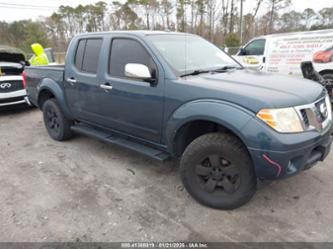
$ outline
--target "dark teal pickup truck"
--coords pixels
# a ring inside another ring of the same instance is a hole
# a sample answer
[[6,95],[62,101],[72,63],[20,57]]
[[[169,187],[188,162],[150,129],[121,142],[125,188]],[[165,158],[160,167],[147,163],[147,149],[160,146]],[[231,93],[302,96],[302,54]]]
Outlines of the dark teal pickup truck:
[[54,139],[60,141],[71,138],[74,132],[92,136],[105,141],[125,147],[162,161],[171,157],[180,159],[180,173],[184,186],[193,197],[200,202],[211,207],[225,209],[237,208],[249,201],[256,191],[257,179],[280,179],[294,175],[325,159],[330,150],[331,142],[332,119],[331,106],[326,90],[319,84],[306,80],[262,73],[246,70],[231,57],[209,42],[195,35],[181,33],[133,31],[116,32],[90,33],[76,36],[69,45],[65,66],[29,67],[25,68],[27,79],[27,89],[30,100],[43,111],[45,126],[50,136]]

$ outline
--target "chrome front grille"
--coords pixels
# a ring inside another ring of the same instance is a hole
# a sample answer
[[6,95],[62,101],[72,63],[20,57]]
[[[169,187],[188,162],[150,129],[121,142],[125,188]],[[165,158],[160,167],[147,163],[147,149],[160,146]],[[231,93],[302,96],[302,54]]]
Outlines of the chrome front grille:
[[295,107],[296,111],[297,111],[299,116],[302,121],[304,130],[314,130],[321,131],[327,127],[332,121],[332,111],[329,97],[326,93],[326,95],[315,102],[311,104]]
[[301,109],[300,111],[301,115],[301,119],[303,120],[305,126],[308,127],[309,125],[309,121],[308,116],[306,110],[307,109]]
[[315,107],[316,107],[314,110],[317,118],[320,123],[324,122],[328,117],[328,108],[326,104],[325,99],[323,99],[315,103]]

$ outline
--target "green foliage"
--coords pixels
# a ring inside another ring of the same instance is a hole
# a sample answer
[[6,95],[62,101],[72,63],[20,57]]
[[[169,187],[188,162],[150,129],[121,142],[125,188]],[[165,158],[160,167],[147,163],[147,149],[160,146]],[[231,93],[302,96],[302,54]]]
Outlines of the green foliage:
[[[194,33],[198,34],[220,46],[236,47],[240,45],[239,36],[240,28],[239,21],[240,17],[238,8],[239,0],[130,0],[112,0],[107,2],[101,1],[94,4],[80,5],[74,7],[63,5],[49,17],[36,21],[27,20],[8,23],[0,21],[0,44],[6,44],[20,48],[27,52],[31,52],[30,45],[35,42],[41,43],[45,47],[53,47],[55,51],[64,52],[73,36],[79,33],[113,30],[135,30],[139,29],[160,30],[175,30]],[[325,8],[317,12],[310,8],[306,9],[302,12],[290,11],[286,8],[294,0],[255,0],[257,8],[251,13],[247,13],[243,19],[243,43],[257,36],[272,33],[333,28],[333,7]],[[257,14],[260,6],[268,7],[267,12],[259,16]]]
[[45,47],[50,46],[50,41],[47,35],[47,32],[43,23],[39,22],[34,22],[30,21],[17,21],[6,25],[7,28],[0,33],[0,44],[5,44],[16,47],[20,48],[27,53],[31,53],[31,47],[30,49],[31,44],[37,42],[41,44]]
[[239,47],[241,45],[240,42],[239,34],[235,33],[230,33],[226,35],[224,43],[225,43],[226,47]]

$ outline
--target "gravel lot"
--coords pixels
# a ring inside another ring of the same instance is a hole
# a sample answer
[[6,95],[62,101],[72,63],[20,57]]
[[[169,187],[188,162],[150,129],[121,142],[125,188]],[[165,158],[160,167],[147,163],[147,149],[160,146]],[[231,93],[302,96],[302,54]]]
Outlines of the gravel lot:
[[78,136],[67,142],[61,143],[51,140],[44,129],[41,112],[36,109],[14,108],[0,110],[0,241],[123,241],[173,241],[177,240],[214,241],[333,241],[333,152],[325,162],[295,177],[262,186],[249,204],[233,211],[220,211],[204,207],[192,200],[183,188],[177,173],[177,162],[160,163],[146,158],[133,152],[86,137]]

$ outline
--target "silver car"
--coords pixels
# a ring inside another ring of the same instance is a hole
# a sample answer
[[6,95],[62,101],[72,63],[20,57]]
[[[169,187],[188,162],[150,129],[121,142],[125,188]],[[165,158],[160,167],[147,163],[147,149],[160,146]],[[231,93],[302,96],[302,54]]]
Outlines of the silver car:
[[23,53],[16,49],[4,46],[0,46],[0,107],[4,106],[20,104],[30,104],[25,87],[25,81],[23,72],[25,63],[25,58]]

